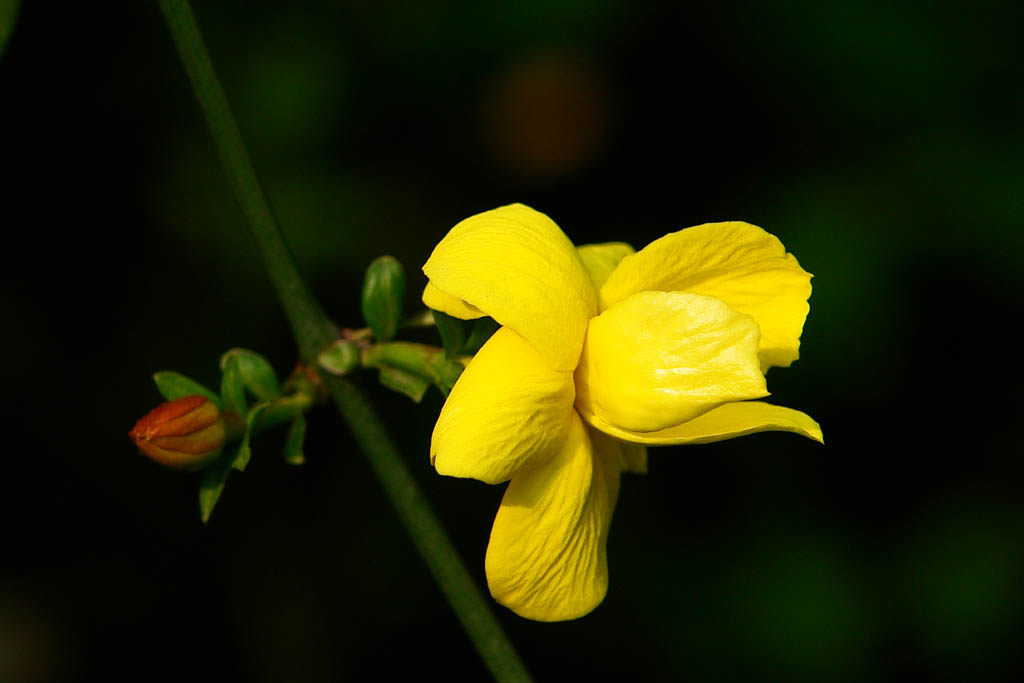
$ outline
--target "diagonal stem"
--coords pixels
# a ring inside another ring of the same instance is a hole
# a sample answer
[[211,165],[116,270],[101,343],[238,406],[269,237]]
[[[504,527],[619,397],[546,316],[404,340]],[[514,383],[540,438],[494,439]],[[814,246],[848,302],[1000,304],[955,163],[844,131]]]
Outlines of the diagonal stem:
[[[468,571],[393,443],[379,416],[357,386],[346,378],[328,377],[325,381],[337,407],[371,465],[399,517],[441,589],[491,673],[499,681],[530,681],[529,674]],[[270,278],[291,326],[302,359],[310,364],[335,336],[331,324],[301,278],[289,254],[246,151],[240,133],[208,55],[188,0],[157,0],[162,11],[207,122],[215,146],[261,252]]]

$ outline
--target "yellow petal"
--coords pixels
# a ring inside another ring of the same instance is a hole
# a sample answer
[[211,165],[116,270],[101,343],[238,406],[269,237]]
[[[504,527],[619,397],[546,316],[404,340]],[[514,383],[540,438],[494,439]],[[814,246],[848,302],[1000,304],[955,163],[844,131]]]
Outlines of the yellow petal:
[[758,227],[742,222],[726,222],[699,225],[660,238],[634,255],[625,257],[600,290],[601,311],[634,293],[646,290],[687,291],[719,298],[736,310],[754,317],[761,330],[759,353],[763,368],[788,365],[798,358],[800,334],[807,314],[811,275],[803,269],[777,238]]
[[661,430],[688,420],[726,402],[764,397],[768,394],[757,356],[758,327],[751,317],[735,311],[718,299],[689,293],[648,291],[639,293],[621,301],[591,321],[580,364],[575,374],[578,408],[622,429],[641,432]]
[[634,249],[631,245],[620,242],[583,245],[577,247],[577,252],[596,290],[599,290],[624,257],[634,253]]
[[551,458],[561,445],[573,410],[574,390],[571,373],[552,370],[529,344],[509,328],[500,328],[484,345],[465,369],[447,399],[434,428],[431,446],[431,459],[438,473],[449,476],[473,478],[492,484],[506,481],[521,468],[534,466]]
[[462,300],[447,294],[428,282],[423,293],[422,301],[428,308],[440,311],[457,318],[468,320],[479,318],[485,316],[483,312]]
[[518,473],[508,485],[492,529],[485,562],[488,585],[495,599],[521,616],[540,621],[559,621],[577,618],[593,610],[604,599],[608,583],[606,540],[618,491],[620,469],[617,449],[605,449],[610,440],[602,440],[596,451],[590,440],[588,430],[574,412],[561,452],[545,465]]
[[765,431],[781,431],[792,432],[823,443],[822,429],[811,417],[799,411],[758,401],[747,401],[725,404],[682,424],[655,432],[633,432],[616,427],[590,414],[581,414],[592,426],[611,436],[639,444],[697,444],[714,442]]
[[541,353],[556,370],[572,370],[577,363],[588,321],[596,312],[596,292],[572,244],[556,224],[545,215],[521,204],[514,204],[473,216],[457,224],[435,248],[423,269],[435,288],[515,330]]

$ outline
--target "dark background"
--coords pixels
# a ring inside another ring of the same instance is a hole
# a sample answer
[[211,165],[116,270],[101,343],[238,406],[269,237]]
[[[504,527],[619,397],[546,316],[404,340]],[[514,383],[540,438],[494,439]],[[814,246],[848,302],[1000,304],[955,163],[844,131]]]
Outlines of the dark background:
[[[516,200],[550,214],[575,242],[627,240],[639,247],[662,234],[705,221],[742,219],[773,231],[816,278],[799,363],[768,375],[773,401],[807,411],[823,424],[826,447],[789,434],[763,434],[706,446],[652,450],[649,476],[625,479],[608,547],[612,586],[603,605],[580,621],[551,625],[528,622],[498,607],[500,619],[540,681],[566,675],[637,680],[994,680],[1019,674],[1024,600],[1024,504],[1019,392],[1024,133],[1018,3],[734,2],[726,6],[638,1],[350,2],[199,2],[197,16],[272,203],[303,273],[340,324],[359,326],[358,292],[365,264],[381,253],[395,254],[410,270],[410,308],[425,281],[418,269],[445,231],[465,216]],[[210,143],[170,39],[154,3],[26,3],[0,66],[0,314],[4,397],[0,521],[0,681],[327,681],[368,678],[483,679],[484,670],[337,416],[325,407],[312,414],[304,468],[280,461],[280,433],[259,440],[250,469],[232,478],[209,526],[198,522],[195,476],[165,472],[136,453],[125,433],[159,398],[148,376],[170,368],[215,385],[219,353],[234,345],[258,349],[285,374],[296,360],[291,338]],[[419,407],[366,379],[406,457],[481,586],[486,539],[502,488],[436,476],[427,459],[430,428],[442,402],[435,392]]]

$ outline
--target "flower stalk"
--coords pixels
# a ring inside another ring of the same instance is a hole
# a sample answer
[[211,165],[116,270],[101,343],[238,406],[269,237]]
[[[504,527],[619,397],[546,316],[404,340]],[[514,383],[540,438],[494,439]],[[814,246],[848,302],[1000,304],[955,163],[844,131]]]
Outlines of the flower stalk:
[[[498,681],[528,681],[531,677],[457,553],[431,507],[400,456],[379,416],[356,385],[346,377],[328,376],[323,380],[343,419],[356,438],[402,522],[489,670]],[[209,127],[213,141],[264,260],[267,271],[290,324],[303,362],[312,365],[322,349],[335,339],[335,329],[302,280],[290,256],[248,156],[238,128],[210,60],[188,0],[159,0],[159,4]]]

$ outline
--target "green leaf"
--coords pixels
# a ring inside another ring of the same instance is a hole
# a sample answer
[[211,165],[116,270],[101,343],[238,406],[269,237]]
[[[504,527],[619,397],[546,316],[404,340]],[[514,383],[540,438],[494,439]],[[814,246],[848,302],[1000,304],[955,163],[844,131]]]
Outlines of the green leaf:
[[190,395],[204,395],[222,410],[223,404],[219,396],[199,383],[179,373],[172,371],[161,371],[154,374],[153,378],[158,390],[166,400],[171,401]]
[[223,409],[235,412],[242,417],[246,416],[247,408],[243,383],[239,369],[238,359],[234,356],[229,356],[223,365],[221,381],[221,396],[223,404]]
[[292,421],[301,416],[313,405],[313,399],[309,396],[302,393],[282,397],[269,402],[257,404],[250,408],[252,418],[248,420],[250,432],[254,436],[258,435],[268,429]]
[[444,396],[448,396],[462,372],[464,368],[461,363],[445,359],[442,355],[438,354],[434,360],[430,365],[430,370],[434,373],[435,377],[434,382]]
[[305,459],[303,449],[303,445],[307,424],[304,416],[300,414],[291,424],[285,442],[283,452],[283,457],[286,463],[293,465],[300,465],[305,463]]
[[237,454],[237,447],[229,447],[220,459],[204,471],[199,491],[199,507],[202,521],[205,525],[209,520],[213,510],[221,495]]
[[251,458],[250,432],[247,430],[239,444],[236,456],[231,464],[232,468],[240,472],[244,471]]
[[16,21],[20,3],[20,0],[0,0],[0,55],[2,55],[5,47],[14,27]]
[[237,362],[239,375],[245,388],[258,400],[269,400],[279,397],[281,393],[280,385],[272,366],[262,355],[247,349],[235,348],[226,352],[221,358],[220,364],[221,370],[225,370],[229,358],[235,358]]
[[238,471],[244,471],[251,458],[251,449],[250,444],[251,438],[254,432],[254,425],[266,409],[269,404],[260,402],[256,404],[250,409],[246,415],[245,424],[245,430],[239,445],[237,454],[231,466]]
[[401,264],[394,257],[384,255],[374,260],[367,269],[363,286],[361,304],[364,319],[379,341],[387,342],[393,339],[401,321],[404,301],[405,285],[404,271]]
[[339,340],[332,343],[318,355],[317,360],[319,366],[330,373],[336,375],[343,375],[360,366],[360,353],[358,348],[349,341]]
[[489,317],[484,317],[476,320],[469,338],[464,345],[462,352],[467,355],[474,355],[482,346],[497,330],[500,326],[495,320]]
[[450,359],[455,357],[461,353],[466,343],[467,337],[467,326],[464,321],[436,310],[431,310],[434,320],[442,340],[446,357]]
[[407,396],[417,403],[421,401],[423,396],[430,385],[430,381],[416,374],[396,368],[384,366],[379,369],[379,382],[387,388]]

